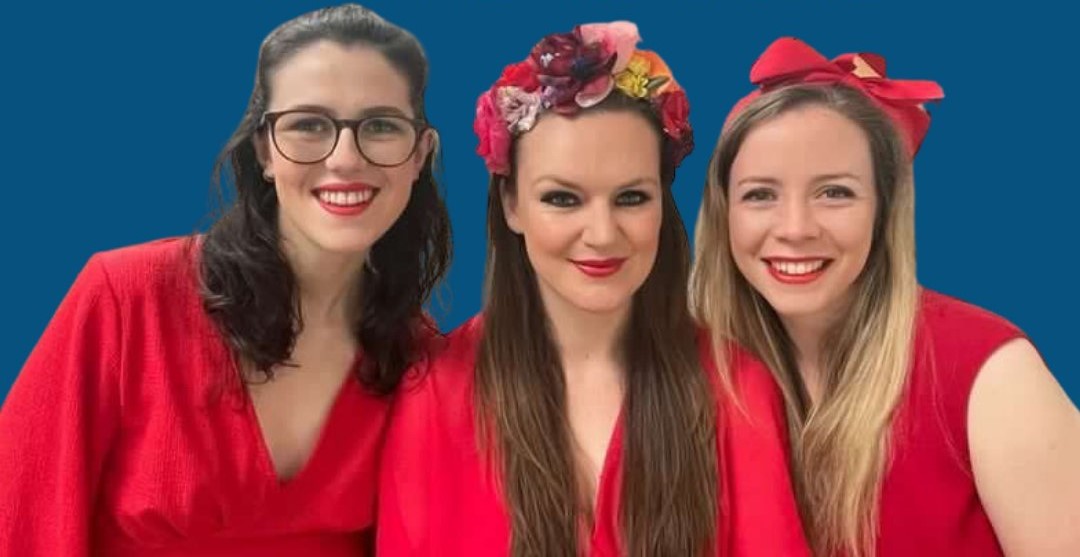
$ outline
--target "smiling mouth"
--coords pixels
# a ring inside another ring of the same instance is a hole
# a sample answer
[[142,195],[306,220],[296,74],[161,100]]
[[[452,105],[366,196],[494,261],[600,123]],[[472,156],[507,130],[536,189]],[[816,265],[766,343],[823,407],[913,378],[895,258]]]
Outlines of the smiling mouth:
[[831,263],[832,259],[821,258],[817,259],[788,260],[784,259],[763,259],[771,275],[779,281],[788,284],[805,284],[813,281],[822,276]]
[[350,207],[370,202],[377,192],[372,188],[355,191],[344,191],[316,190],[315,195],[321,202],[332,205],[342,207]]
[[379,192],[379,188],[357,183],[353,184],[332,185],[315,188],[312,192],[313,196],[324,210],[332,214],[340,216],[353,216],[361,213],[368,208]]

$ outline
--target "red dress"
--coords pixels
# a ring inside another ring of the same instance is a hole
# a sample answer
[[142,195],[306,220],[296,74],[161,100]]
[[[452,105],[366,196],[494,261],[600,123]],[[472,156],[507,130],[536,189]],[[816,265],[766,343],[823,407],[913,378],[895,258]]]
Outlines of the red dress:
[[[472,319],[449,336],[447,345],[424,372],[412,372],[398,393],[387,435],[380,486],[376,552],[381,556],[500,557],[508,554],[510,539],[509,519],[497,486],[497,468],[477,449],[473,407],[474,362],[480,335],[479,317]],[[733,372],[747,414],[725,403],[720,408],[726,424],[719,432],[721,494],[718,555],[766,557],[773,556],[795,557],[808,555],[789,478],[783,408],[779,393],[765,367],[741,353]],[[589,554],[593,557],[615,557],[621,553],[618,524],[621,471],[622,423],[618,424],[613,434],[600,478]]]
[[916,555],[961,557],[968,556],[1002,556],[1003,552],[981,503],[974,482],[967,437],[967,408],[972,387],[979,370],[992,353],[1008,341],[1023,336],[1021,331],[1000,317],[979,308],[940,294],[923,290],[920,301],[912,372],[893,427],[890,461],[881,492],[878,557],[895,557]]
[[0,556],[285,556],[308,555],[351,557],[366,555],[373,521],[378,458],[389,403],[367,393],[351,375],[341,387],[312,456],[296,476],[284,482],[277,478],[246,390],[221,381],[234,372],[227,347],[203,311],[196,287],[196,269],[184,239],[169,239],[98,254],[91,258],[57,311],[12,388],[0,414]]

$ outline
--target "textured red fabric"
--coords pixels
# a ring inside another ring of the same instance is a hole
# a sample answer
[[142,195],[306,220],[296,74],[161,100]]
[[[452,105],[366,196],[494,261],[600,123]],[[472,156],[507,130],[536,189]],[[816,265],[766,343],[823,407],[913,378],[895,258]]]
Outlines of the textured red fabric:
[[169,239],[94,255],[82,271],[20,373],[0,414],[0,556],[280,556],[311,555],[353,557],[367,554],[373,524],[378,458],[389,403],[368,394],[352,376],[343,383],[312,456],[295,478],[278,481],[246,390],[238,386],[227,347],[201,308],[190,242]]

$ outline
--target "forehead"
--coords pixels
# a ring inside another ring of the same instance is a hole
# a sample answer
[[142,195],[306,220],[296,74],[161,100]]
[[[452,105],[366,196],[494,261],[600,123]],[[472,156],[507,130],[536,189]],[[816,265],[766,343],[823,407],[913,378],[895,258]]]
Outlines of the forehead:
[[347,46],[331,41],[319,41],[304,47],[283,61],[269,76],[270,94],[268,110],[282,110],[301,105],[323,106],[343,117],[352,116],[366,108],[376,106],[394,107],[411,116],[409,85],[404,75],[394,67],[384,55],[372,47],[360,44]]
[[526,183],[540,176],[552,176],[564,181],[585,186],[618,186],[642,178],[651,178],[658,181],[660,169],[660,152],[658,134],[642,115],[627,111],[600,111],[582,113],[572,118],[546,112],[533,129],[519,138],[517,154],[517,171],[519,182]]
[[732,165],[731,172],[733,177],[747,174],[764,175],[775,177],[848,173],[863,177],[872,177],[872,160],[869,143],[863,130],[854,122],[842,114],[823,106],[810,106],[791,110],[758,124],[747,133]]

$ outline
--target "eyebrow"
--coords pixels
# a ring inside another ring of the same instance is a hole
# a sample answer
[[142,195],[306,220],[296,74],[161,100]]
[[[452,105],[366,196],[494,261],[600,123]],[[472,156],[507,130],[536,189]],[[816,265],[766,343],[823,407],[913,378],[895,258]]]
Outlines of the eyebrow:
[[861,181],[859,177],[851,173],[843,172],[839,173],[835,173],[820,175],[814,177],[814,182],[822,182],[840,179],[848,179],[856,181]]
[[[533,180],[533,184],[545,181],[553,182],[562,187],[580,192],[584,189],[578,184],[553,175],[543,175]],[[653,184],[658,183],[653,178],[645,177],[639,177],[617,187],[615,191],[619,191],[652,183]]]
[[[376,105],[378,106],[367,107],[360,111],[357,117],[362,118],[370,116],[398,116],[410,119],[413,118],[399,108],[388,105]],[[291,106],[283,110],[296,110],[309,111],[323,113],[333,116],[337,115],[335,110],[325,106],[316,104],[302,104]]]
[[[860,178],[853,174],[844,172],[817,175],[813,177],[812,182],[817,183],[830,181],[840,179],[848,179],[861,182]],[[738,181],[735,185],[737,187],[750,183],[778,186],[780,185],[780,180],[767,176],[749,176]]]

